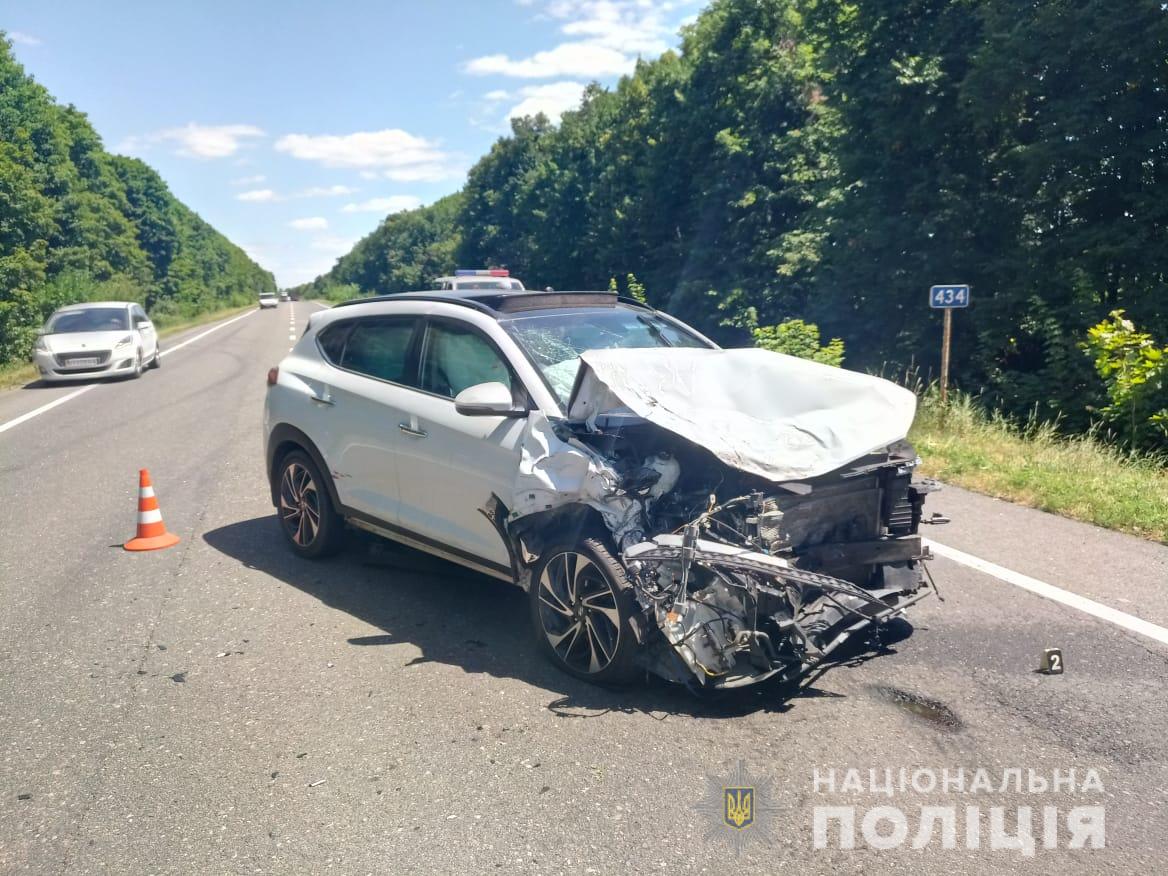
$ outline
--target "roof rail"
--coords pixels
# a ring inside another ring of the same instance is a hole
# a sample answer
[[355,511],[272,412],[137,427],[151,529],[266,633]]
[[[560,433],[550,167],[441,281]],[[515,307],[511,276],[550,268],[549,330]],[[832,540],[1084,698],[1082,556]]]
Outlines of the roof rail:
[[392,293],[351,299],[333,305],[333,309],[354,305],[400,300],[415,301],[423,301],[453,304],[463,306],[493,315],[497,312],[479,301],[459,296],[446,296],[438,294],[431,295],[414,293]]

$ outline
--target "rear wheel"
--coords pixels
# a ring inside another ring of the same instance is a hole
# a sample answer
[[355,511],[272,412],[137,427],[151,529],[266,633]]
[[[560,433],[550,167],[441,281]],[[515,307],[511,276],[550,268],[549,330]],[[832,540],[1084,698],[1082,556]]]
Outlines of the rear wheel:
[[554,546],[545,551],[533,571],[530,600],[533,625],[542,650],[554,664],[570,674],[599,683],[627,682],[635,673],[633,658],[638,647],[630,619],[636,607],[627,573],[602,540],[595,538],[584,538],[572,544]]
[[343,521],[336,513],[319,472],[310,458],[298,449],[284,456],[279,466],[278,509],[282,530],[292,550],[301,557],[315,559],[335,554],[341,546],[343,535]]

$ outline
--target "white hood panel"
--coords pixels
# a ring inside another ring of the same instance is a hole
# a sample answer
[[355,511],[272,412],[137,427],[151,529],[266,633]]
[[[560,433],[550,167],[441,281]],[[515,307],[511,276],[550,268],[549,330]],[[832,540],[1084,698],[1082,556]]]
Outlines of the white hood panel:
[[708,450],[729,466],[777,482],[814,477],[831,472],[871,452],[882,449],[906,436],[915,415],[916,395],[888,380],[759,349],[730,349],[653,348],[598,350],[582,353],[581,369],[569,406],[569,419],[586,421],[602,414],[626,410]]

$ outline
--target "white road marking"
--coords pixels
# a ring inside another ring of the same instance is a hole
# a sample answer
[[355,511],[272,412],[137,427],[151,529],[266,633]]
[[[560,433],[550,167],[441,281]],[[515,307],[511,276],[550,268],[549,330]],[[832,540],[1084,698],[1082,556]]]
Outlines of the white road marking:
[[23,423],[64,403],[96,387],[98,384],[88,384],[72,392],[14,419],[0,425],[0,433]]
[[1168,646],[1168,629],[1079,595],[948,546],[929,540],[925,542],[937,555],[977,570],[1045,598],[1057,602],[1161,643]]
[[[35,409],[0,425],[0,434],[25,422],[100,386],[96,383],[91,383]],[[214,332],[256,312],[253,310],[220,323],[181,343],[160,352],[159,356],[165,356],[201,339]]]

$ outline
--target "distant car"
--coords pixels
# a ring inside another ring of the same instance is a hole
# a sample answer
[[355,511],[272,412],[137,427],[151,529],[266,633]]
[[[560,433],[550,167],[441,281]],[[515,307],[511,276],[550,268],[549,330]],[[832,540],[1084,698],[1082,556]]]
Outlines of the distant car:
[[509,276],[509,271],[505,269],[457,269],[454,275],[435,278],[432,284],[434,290],[448,291],[467,290],[506,290],[523,291],[525,288],[522,282]]
[[286,292],[280,292],[278,301],[283,302],[287,302],[291,300],[289,294]]
[[278,299],[275,292],[261,292],[259,296],[259,306],[261,309],[278,307]]
[[59,309],[48,319],[34,345],[34,359],[42,381],[50,382],[111,376],[140,376],[145,367],[158,368],[161,363],[157,332],[141,305],[130,302],[95,302],[67,306]]

